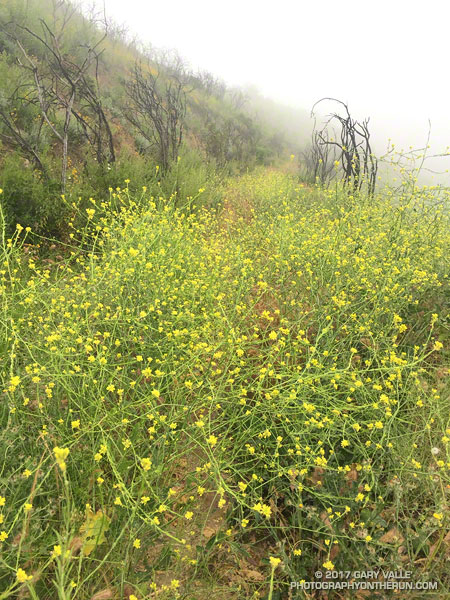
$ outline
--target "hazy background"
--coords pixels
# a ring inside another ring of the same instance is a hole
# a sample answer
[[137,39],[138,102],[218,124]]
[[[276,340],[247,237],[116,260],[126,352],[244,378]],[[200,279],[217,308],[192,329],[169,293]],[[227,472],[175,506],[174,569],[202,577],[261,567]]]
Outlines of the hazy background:
[[[385,148],[389,137],[400,147],[424,146],[427,136],[429,118],[432,125],[431,152],[443,152],[450,143],[450,81],[449,74],[450,40],[448,31],[450,4],[444,0],[430,0],[426,3],[397,0],[370,2],[350,0],[338,2],[327,0],[314,1],[290,0],[230,0],[223,2],[200,0],[169,0],[165,2],[142,0],[95,0],[97,7],[104,6],[107,16],[128,28],[129,34],[157,47],[176,49],[192,68],[206,69],[233,85],[256,86],[263,95],[285,104],[292,108],[309,110],[315,101],[324,96],[333,96],[348,102],[353,116],[357,118],[371,117],[371,129],[378,153]],[[433,160],[432,167],[444,170],[450,167],[450,157]],[[81,0],[86,8],[92,5],[92,0]]]

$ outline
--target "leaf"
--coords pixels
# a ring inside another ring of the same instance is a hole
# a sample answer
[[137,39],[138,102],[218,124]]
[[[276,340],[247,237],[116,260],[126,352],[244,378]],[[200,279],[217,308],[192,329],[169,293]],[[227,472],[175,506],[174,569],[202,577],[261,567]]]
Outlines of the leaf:
[[72,538],[69,544],[69,548],[71,549],[73,555],[77,554],[79,552],[83,545],[83,540],[81,537],[77,536],[73,538]]
[[379,541],[383,543],[392,543],[401,544],[404,540],[403,536],[397,528],[394,527],[391,529],[382,536],[381,536]]
[[105,533],[108,531],[111,520],[106,514],[99,510],[94,514],[90,508],[87,508],[86,513],[86,521],[80,528],[80,533],[84,533],[83,538],[83,553],[87,556],[99,545],[106,541]]
[[245,568],[241,570],[241,573],[248,579],[252,581],[263,581],[265,580],[265,576],[258,571],[251,569]]
[[113,598],[114,598],[114,592],[110,589],[109,588],[98,592],[92,596],[90,600],[109,600]]
[[332,562],[338,555],[340,551],[340,549],[338,545],[333,545],[330,552],[329,557],[329,558]]
[[345,477],[346,481],[349,482],[353,482],[357,480],[358,478],[358,473],[356,469],[354,468],[347,472],[347,473]]
[[222,532],[218,532],[217,534],[212,536],[207,542],[205,546],[205,550],[208,551],[216,544],[217,544],[223,541],[226,537],[224,533]]
[[445,536],[443,540],[444,543],[448,545],[450,545],[450,530]]
[[212,527],[208,525],[203,528],[202,535],[209,539],[210,538],[218,533],[219,529],[216,527]]
[[315,467],[309,479],[310,481],[316,485],[317,485],[320,480],[322,483],[322,478],[324,471],[324,469],[320,467]]
[[329,517],[329,513],[328,515],[327,511],[323,511],[320,515],[320,518],[326,527],[331,530],[333,529]]

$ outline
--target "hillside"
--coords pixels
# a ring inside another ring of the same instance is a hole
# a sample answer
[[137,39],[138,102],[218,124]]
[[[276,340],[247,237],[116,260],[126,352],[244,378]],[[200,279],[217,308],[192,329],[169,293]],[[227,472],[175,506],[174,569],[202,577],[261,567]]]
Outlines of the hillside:
[[5,190],[2,200],[9,229],[14,229],[16,221],[44,235],[62,236],[61,224],[67,214],[61,194],[70,202],[90,197],[105,198],[105,190],[122,185],[129,178],[134,189],[139,189],[151,180],[157,167],[166,178],[161,183],[167,192],[174,190],[186,196],[197,192],[197,181],[189,188],[179,189],[180,171],[188,172],[205,184],[205,170],[216,175],[245,169],[283,159],[296,150],[300,138],[306,139],[301,118],[294,136],[292,114],[289,124],[281,119],[284,110],[254,95],[250,98],[241,90],[232,89],[208,72],[194,73],[176,53],[162,52],[129,40],[120,27],[98,15],[85,16],[70,3],[50,0],[6,0],[0,8],[0,140],[2,151],[0,170],[0,186]]

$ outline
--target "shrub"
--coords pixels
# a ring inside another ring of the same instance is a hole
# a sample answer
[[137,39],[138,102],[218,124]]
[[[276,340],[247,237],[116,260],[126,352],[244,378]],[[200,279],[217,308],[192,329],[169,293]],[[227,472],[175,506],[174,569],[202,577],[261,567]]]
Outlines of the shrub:
[[53,236],[61,234],[61,225],[64,219],[66,212],[65,206],[59,194],[59,184],[53,180],[45,181],[37,171],[33,170],[32,165],[15,152],[6,156],[3,160],[0,171],[0,186],[3,190],[1,200],[5,217],[7,233],[12,231],[18,222],[25,227],[30,226],[34,232],[43,235]]

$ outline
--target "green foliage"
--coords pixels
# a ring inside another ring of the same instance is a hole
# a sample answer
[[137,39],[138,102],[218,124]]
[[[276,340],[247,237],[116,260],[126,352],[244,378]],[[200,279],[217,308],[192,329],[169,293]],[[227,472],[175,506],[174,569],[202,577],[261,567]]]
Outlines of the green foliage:
[[197,157],[183,158],[166,195],[155,172],[146,190],[135,189],[128,180],[109,193],[107,203],[94,198],[74,206],[67,227],[72,236],[45,261],[29,243],[38,240],[20,228],[0,245],[4,273],[0,283],[2,342],[0,459],[4,468],[0,477],[0,587],[3,600],[28,592],[43,600],[91,600],[96,594],[114,597],[133,594],[138,598],[196,597],[199,585],[209,585],[219,597],[242,599],[242,593],[286,597],[290,581],[306,579],[317,570],[357,570],[373,561],[386,570],[423,565],[424,579],[437,580],[444,598],[449,592],[447,557],[450,447],[448,369],[450,217],[438,195],[428,188],[410,196],[386,190],[375,198],[304,186],[273,168],[257,170],[222,184],[223,210],[207,207],[214,179],[204,183],[205,192],[187,199],[174,194],[173,185],[199,186]]
[[0,200],[4,211],[7,230],[10,234],[18,223],[25,227],[31,227],[34,232],[42,235],[57,236],[62,235],[61,227],[66,214],[66,208],[60,197],[58,182],[45,181],[27,160],[22,158],[18,153],[10,153],[5,156],[1,163],[0,174],[0,186],[3,190]]
[[90,508],[86,508],[86,520],[80,528],[80,531],[83,535],[83,552],[85,556],[89,556],[95,548],[106,541],[106,537],[105,535],[108,530],[111,519],[99,509],[95,515]]
[[[175,205],[186,203],[186,198],[191,198],[197,195],[200,188],[210,188],[210,183],[222,181],[229,171],[221,172],[215,168],[214,164],[207,164],[198,152],[188,147],[184,147],[178,160],[163,177],[161,174],[159,165],[148,157],[138,154],[124,151],[119,154],[115,162],[105,167],[93,162],[88,162],[83,170],[71,176],[71,181],[66,195],[71,201],[75,201],[79,198],[87,198],[92,197],[102,200],[109,199],[109,189],[114,190],[124,188],[125,181],[130,193],[140,193],[144,186],[152,196],[156,198],[160,196],[171,197]],[[219,198],[215,197],[211,202],[215,205]]]

